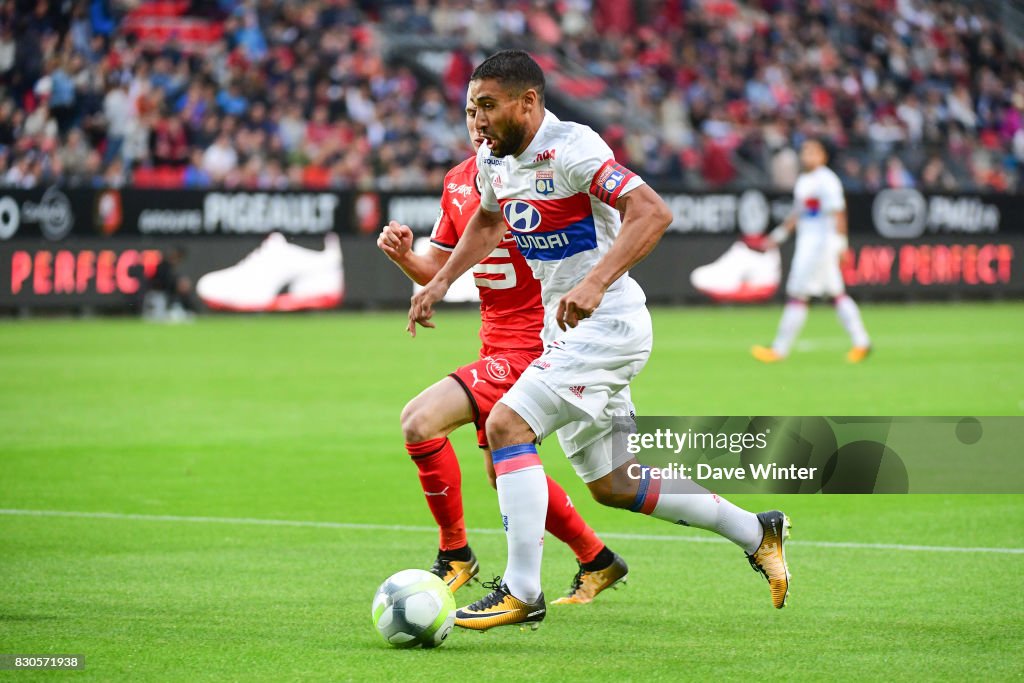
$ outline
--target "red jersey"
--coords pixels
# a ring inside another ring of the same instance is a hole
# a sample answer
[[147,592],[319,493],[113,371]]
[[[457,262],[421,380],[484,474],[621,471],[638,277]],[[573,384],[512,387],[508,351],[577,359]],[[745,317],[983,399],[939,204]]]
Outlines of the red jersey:
[[[480,294],[482,323],[479,335],[483,344],[482,356],[501,350],[525,350],[540,353],[544,350],[540,337],[544,314],[540,284],[518,249],[511,231],[507,231],[498,247],[487,257],[474,267],[472,273]],[[431,240],[432,246],[449,252],[453,250],[480,203],[480,195],[477,185],[477,157],[471,157],[449,171],[445,176],[440,215],[433,229]]]

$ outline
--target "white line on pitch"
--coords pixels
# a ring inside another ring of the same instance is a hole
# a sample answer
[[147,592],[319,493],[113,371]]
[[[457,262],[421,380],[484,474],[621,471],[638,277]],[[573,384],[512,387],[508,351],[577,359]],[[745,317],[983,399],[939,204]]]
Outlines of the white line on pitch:
[[[250,518],[137,514],[129,513],[95,512],[19,509],[0,509],[0,516],[75,518],[131,521],[170,522],[335,529],[342,530],[436,533],[436,528],[427,526],[401,525]],[[799,546],[842,549],[888,550],[922,552],[982,553],[1019,555],[1024,553],[1024,548],[939,546],[899,544],[795,540],[788,542]],[[714,543],[730,543],[726,539],[715,536],[673,536],[611,532],[599,532],[604,538],[634,541]],[[468,529],[472,534],[483,534],[504,535],[502,529]]]

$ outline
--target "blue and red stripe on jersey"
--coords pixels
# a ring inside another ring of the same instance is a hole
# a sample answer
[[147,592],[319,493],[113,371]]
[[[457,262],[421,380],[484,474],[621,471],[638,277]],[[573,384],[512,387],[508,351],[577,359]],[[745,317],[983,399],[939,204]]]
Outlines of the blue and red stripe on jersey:
[[526,259],[549,261],[561,260],[582,252],[595,249],[597,245],[596,228],[589,194],[578,193],[569,197],[546,199],[503,199],[499,201],[502,214],[514,237],[519,250]]

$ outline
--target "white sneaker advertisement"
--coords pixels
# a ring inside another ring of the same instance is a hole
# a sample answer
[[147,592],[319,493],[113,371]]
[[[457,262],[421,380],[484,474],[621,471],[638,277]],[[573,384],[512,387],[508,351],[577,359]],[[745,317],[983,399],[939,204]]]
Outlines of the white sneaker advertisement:
[[235,265],[203,275],[197,282],[196,291],[200,299],[210,308],[216,310],[249,312],[313,310],[336,308],[341,304],[344,292],[344,280],[342,254],[338,237],[334,232],[324,235],[324,250],[311,249],[290,243],[281,233],[269,234],[260,245]]

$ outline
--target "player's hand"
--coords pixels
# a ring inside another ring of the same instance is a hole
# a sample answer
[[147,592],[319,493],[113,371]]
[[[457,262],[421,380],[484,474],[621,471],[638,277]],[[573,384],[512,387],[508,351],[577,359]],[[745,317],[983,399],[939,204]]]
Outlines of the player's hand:
[[408,317],[407,331],[414,337],[416,336],[416,328],[417,324],[427,328],[436,328],[435,324],[430,321],[433,314],[433,305],[442,299],[447,292],[448,287],[443,281],[439,281],[435,278],[426,285],[412,297]]
[[573,328],[578,325],[579,321],[590,317],[603,299],[604,289],[586,278],[560,299],[556,313],[556,321],[560,329],[564,331],[568,328]]
[[409,253],[412,247],[413,239],[413,232],[409,227],[393,220],[383,228],[377,240],[378,247],[392,260],[399,260]]

